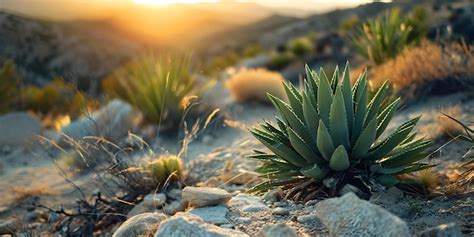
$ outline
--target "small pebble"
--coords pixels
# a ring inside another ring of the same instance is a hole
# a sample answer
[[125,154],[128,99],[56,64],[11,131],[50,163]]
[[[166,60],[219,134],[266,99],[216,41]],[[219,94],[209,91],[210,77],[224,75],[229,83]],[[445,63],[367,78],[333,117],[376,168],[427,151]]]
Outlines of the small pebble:
[[285,207],[289,204],[287,202],[281,201],[279,202],[275,202],[273,205],[276,207]]
[[233,224],[229,223],[230,224],[226,224],[220,225],[220,227],[225,228],[232,228],[235,226]]
[[306,206],[311,206],[316,204],[320,201],[318,200],[311,200],[305,203]]
[[239,224],[249,224],[253,221],[249,218],[247,217],[237,217],[236,219],[235,217],[235,222]]
[[313,214],[310,214],[306,215],[302,215],[297,217],[297,221],[300,223],[308,223],[313,222],[317,220],[317,216]]
[[279,215],[289,215],[289,213],[290,213],[288,209],[281,207],[276,207],[278,208],[273,209],[272,214]]
[[267,207],[266,206],[258,205],[248,205],[242,208],[243,213],[244,212],[257,212],[267,210]]

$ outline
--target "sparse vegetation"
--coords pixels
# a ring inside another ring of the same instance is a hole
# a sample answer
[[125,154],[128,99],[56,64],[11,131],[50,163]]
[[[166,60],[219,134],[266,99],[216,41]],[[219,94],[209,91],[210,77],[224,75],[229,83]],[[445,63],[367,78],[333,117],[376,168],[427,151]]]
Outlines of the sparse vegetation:
[[396,57],[404,48],[412,44],[419,42],[424,35],[426,30],[426,25],[424,15],[420,13],[422,10],[416,11],[414,16],[403,17],[401,14],[399,9],[394,9],[384,16],[365,23],[356,30],[353,37],[354,44],[361,55],[368,59],[376,64],[381,64],[392,58]]
[[445,46],[434,43],[423,41],[420,46],[407,48],[400,55],[384,64],[375,68],[371,82],[375,85],[379,85],[388,79],[393,88],[403,94],[405,99],[418,98],[434,94],[442,95],[474,88],[474,47],[456,43],[452,43]]
[[10,61],[6,61],[0,69],[0,113],[8,111],[11,107],[17,95],[18,91],[19,82],[19,78],[15,71],[13,63]]
[[295,55],[300,57],[309,54],[313,49],[313,42],[312,42],[310,37],[301,37],[291,40],[288,44],[288,50],[294,54]]
[[95,107],[95,102],[87,97],[86,95],[76,90],[74,86],[66,82],[60,78],[56,78],[44,87],[31,86],[27,86],[21,89],[17,103],[19,108],[32,111],[40,114],[44,116],[48,114],[61,115],[67,114],[74,118],[78,117],[83,114],[85,109],[91,107]]
[[267,67],[271,70],[279,70],[283,69],[287,66],[294,60],[295,56],[290,52],[275,52],[270,55],[270,59],[268,64]]
[[161,124],[163,129],[175,127],[183,115],[185,109],[182,105],[183,99],[192,95],[199,96],[209,87],[210,83],[200,84],[192,74],[189,56],[149,56],[136,60],[119,69],[110,77],[104,81],[103,86],[106,93],[112,96],[122,98],[144,113],[145,117],[151,122]]
[[226,83],[227,88],[229,89],[232,95],[236,100],[240,102],[257,101],[265,103],[271,102],[268,100],[267,93],[270,93],[280,98],[285,98],[284,88],[283,90],[282,82],[284,79],[281,74],[263,69],[242,69],[230,78]]
[[307,67],[307,78],[303,85],[302,91],[298,91],[294,86],[285,84],[285,89],[289,103],[270,95],[271,100],[278,112],[276,119],[277,127],[267,122],[250,132],[272,152],[257,151],[251,158],[263,161],[263,165],[256,170],[269,179],[255,187],[250,191],[261,192],[281,185],[288,190],[287,197],[307,200],[322,196],[333,196],[348,183],[367,193],[379,189],[396,185],[400,183],[399,175],[425,169],[433,166],[418,162],[427,156],[424,152],[431,143],[422,139],[415,139],[411,132],[420,118],[412,119],[404,123],[391,134],[381,137],[400,104],[400,99],[395,100],[385,107],[380,106],[386,101],[387,84],[382,85],[369,102],[368,87],[366,74],[361,75],[355,85],[351,87],[348,63],[341,76],[337,69],[330,80],[322,70],[318,74]]
[[342,22],[339,28],[342,33],[347,33],[351,31],[360,24],[360,22],[359,18],[355,15],[353,15]]

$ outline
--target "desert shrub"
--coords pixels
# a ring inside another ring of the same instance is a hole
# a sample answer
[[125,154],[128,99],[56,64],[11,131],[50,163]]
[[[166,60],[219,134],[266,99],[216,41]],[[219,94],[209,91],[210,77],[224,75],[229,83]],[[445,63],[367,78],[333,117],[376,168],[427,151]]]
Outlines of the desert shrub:
[[356,48],[363,56],[376,64],[381,64],[398,55],[405,47],[417,42],[419,42],[426,32],[426,24],[423,18],[417,14],[413,17],[410,16],[406,17],[401,16],[400,10],[394,9],[384,16],[365,23],[356,30],[353,36],[353,41]]
[[174,127],[180,120],[185,109],[182,105],[183,99],[190,95],[194,95],[198,96],[207,89],[210,83],[200,84],[191,73],[190,56],[176,56],[147,56],[134,61],[123,67],[115,71],[109,78],[105,79],[102,85],[105,92],[110,96],[122,98],[144,113],[145,117],[151,122],[163,124],[163,127]]
[[12,108],[11,107],[18,93],[19,79],[18,75],[17,75],[15,70],[14,65],[11,61],[6,61],[0,69],[0,112],[5,112]]
[[256,44],[252,45],[251,45],[245,48],[243,52],[243,57],[244,57],[248,58],[257,56],[258,54],[262,52],[262,49],[260,45]]
[[309,37],[302,37],[291,40],[288,44],[288,48],[294,55],[301,56],[307,55],[309,53],[313,50],[313,43]]
[[295,57],[292,53],[288,52],[275,52],[270,55],[270,59],[267,66],[270,70],[279,70],[283,69],[287,66],[293,61]]
[[260,160],[264,163],[256,171],[269,179],[249,190],[260,192],[279,186],[287,190],[287,197],[307,200],[322,196],[330,196],[337,195],[338,191],[349,184],[368,194],[372,191],[400,184],[399,175],[425,169],[433,165],[417,162],[426,157],[425,151],[431,143],[422,139],[415,139],[412,131],[420,117],[409,120],[402,124],[390,134],[383,133],[400,105],[400,98],[385,106],[381,106],[386,99],[387,83],[382,86],[369,101],[367,77],[365,73],[361,75],[355,85],[351,87],[348,64],[342,76],[336,71],[330,80],[322,70],[318,74],[307,67],[307,77],[301,91],[291,85],[285,85],[288,103],[273,96],[269,96],[278,112],[276,119],[276,125],[266,122],[251,130],[252,134],[272,152],[258,151],[249,158]]
[[230,51],[214,57],[213,57],[209,63],[208,62],[206,66],[204,69],[204,73],[207,74],[211,74],[222,71],[223,70],[230,66],[232,66],[238,63],[241,57],[236,51]]
[[265,69],[242,69],[234,75],[226,82],[226,86],[230,91],[232,95],[237,101],[241,102],[256,101],[266,103],[270,102],[267,97],[267,93],[270,93],[280,98],[285,98],[284,88],[283,90],[282,82],[284,79],[280,73],[269,71]]
[[355,15],[348,17],[347,19],[342,22],[339,28],[342,33],[346,33],[351,31],[357,26],[361,23],[360,22],[359,18]]
[[372,82],[376,85],[380,85],[384,80],[388,79],[393,88],[402,93],[407,98],[413,97],[420,98],[420,96],[434,94],[446,94],[464,90],[472,89],[474,85],[474,47],[470,47],[457,43],[452,43],[444,46],[426,41],[422,41],[419,47],[411,47],[406,49],[397,57],[374,69]]
[[20,109],[32,111],[43,115],[50,114],[68,114],[72,117],[77,117],[81,115],[86,108],[95,106],[95,102],[84,94],[76,90],[76,89],[73,85],[66,82],[62,78],[57,78],[52,81],[43,87],[31,86],[26,86],[21,89],[17,104]]

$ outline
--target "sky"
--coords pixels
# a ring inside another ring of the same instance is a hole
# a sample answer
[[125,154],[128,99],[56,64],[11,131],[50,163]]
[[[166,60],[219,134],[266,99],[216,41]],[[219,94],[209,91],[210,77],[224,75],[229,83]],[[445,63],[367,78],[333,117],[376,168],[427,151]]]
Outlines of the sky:
[[28,15],[43,17],[54,19],[70,19],[79,18],[102,17],[106,17],[107,13],[115,9],[134,7],[161,7],[176,3],[185,4],[200,2],[206,2],[216,4],[223,1],[230,2],[250,2],[257,3],[266,7],[277,9],[292,9],[291,14],[299,13],[296,10],[300,9],[302,13],[307,12],[322,12],[338,8],[351,7],[372,1],[366,0],[275,0],[191,0],[0,0],[0,9],[6,9]]

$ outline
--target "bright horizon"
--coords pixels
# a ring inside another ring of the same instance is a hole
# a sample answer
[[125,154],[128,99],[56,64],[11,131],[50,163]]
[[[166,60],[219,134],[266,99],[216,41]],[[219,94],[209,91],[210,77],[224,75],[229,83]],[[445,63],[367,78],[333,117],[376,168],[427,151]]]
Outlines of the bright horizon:
[[255,3],[271,10],[280,10],[279,13],[285,13],[285,9],[292,9],[286,14],[298,14],[297,10],[301,10],[301,15],[310,12],[316,13],[329,11],[339,8],[344,8],[353,7],[373,1],[369,0],[335,0],[331,1],[323,0],[255,0],[251,1],[245,0],[96,0],[92,1],[88,0],[72,0],[68,1],[60,0],[0,0],[0,10],[4,9],[35,17],[41,17],[54,20],[66,20],[82,18],[102,18],[107,17],[115,11],[123,12],[131,9],[142,8],[158,8],[183,5],[210,4],[231,3]]

